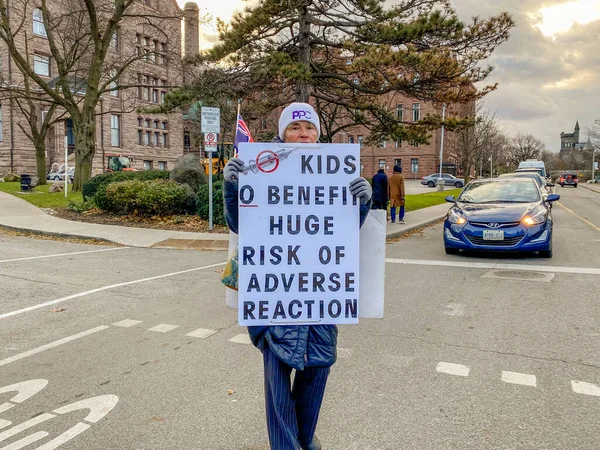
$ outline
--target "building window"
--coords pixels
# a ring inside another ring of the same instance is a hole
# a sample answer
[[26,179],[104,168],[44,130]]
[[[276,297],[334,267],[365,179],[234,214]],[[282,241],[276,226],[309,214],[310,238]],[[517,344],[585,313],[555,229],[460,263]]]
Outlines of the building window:
[[150,119],[146,119],[145,122],[145,127],[149,127],[147,128],[151,127],[151,121]]
[[268,127],[268,123],[266,119],[262,119],[261,118],[260,125],[261,130],[266,130]]
[[402,159],[397,158],[395,159],[394,160],[394,165],[396,165],[402,167]]
[[152,102],[154,103],[158,103],[158,90],[154,89],[153,91],[152,89]]
[[358,135],[357,138],[358,143],[361,145],[363,144],[364,136],[362,135]]
[[158,147],[159,145],[159,139],[160,133],[156,132],[154,134],[154,145]]
[[161,94],[160,103],[163,104],[165,103],[166,93],[166,91],[161,91]]
[[145,145],[151,145],[152,141],[152,132],[150,131],[146,131],[145,136]]
[[163,146],[165,147],[169,147],[168,134],[165,133],[161,136],[163,136]]
[[402,140],[400,139],[401,140],[396,140],[395,142],[395,146],[396,148],[400,148],[402,145]]
[[110,80],[109,86],[110,92],[110,96],[115,97],[119,97],[119,93],[117,79],[117,70],[114,69],[110,71],[111,82]]
[[163,123],[162,121],[162,129],[167,130],[168,128],[168,122],[164,121]]
[[143,143],[143,132],[142,130],[138,130],[138,145],[142,145]]
[[348,139],[348,143],[353,143],[351,144],[355,143],[355,139],[354,136],[350,135]]
[[118,51],[118,41],[119,41],[118,37],[118,33],[115,31],[112,36],[110,43],[110,49],[114,51]]
[[420,120],[420,103],[413,103],[412,106],[412,120],[415,121],[415,122]]
[[44,24],[43,19],[43,13],[41,9],[37,8],[33,10],[33,32],[35,35],[42,36],[46,37],[47,35]]
[[386,142],[387,141],[383,140],[381,141],[380,142],[379,147],[382,148],[386,148]]
[[414,141],[411,143],[412,147],[416,147],[415,148],[419,147],[419,143],[416,141]]
[[138,118],[138,125],[139,127],[143,127],[143,118],[139,117]]
[[396,116],[398,120],[402,121],[403,119],[403,106],[402,104],[398,104],[396,107]]
[[386,160],[384,159],[379,159],[378,164],[379,169],[385,169],[386,167]]
[[161,170],[167,170],[167,162],[163,161],[158,161],[158,169]]
[[411,172],[416,173],[418,172],[418,158],[411,158]]
[[160,121],[159,120],[155,120],[154,123],[154,127],[155,129],[159,129],[160,125]]
[[118,115],[111,115],[111,143],[112,147],[120,147],[120,116]]
[[50,76],[50,58],[45,56],[38,55],[34,55],[34,72],[39,75]]
[[144,160],[143,162],[144,166],[144,170],[152,170],[153,166],[153,162],[149,160]]

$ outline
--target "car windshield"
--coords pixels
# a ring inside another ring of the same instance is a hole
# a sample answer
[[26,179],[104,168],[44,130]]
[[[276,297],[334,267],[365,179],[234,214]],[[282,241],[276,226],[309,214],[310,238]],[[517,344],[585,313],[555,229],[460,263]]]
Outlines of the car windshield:
[[529,203],[539,201],[540,197],[539,189],[532,182],[524,181],[525,182],[516,181],[514,182],[493,182],[475,183],[468,185],[462,192],[458,199],[458,202],[483,204],[484,203]]

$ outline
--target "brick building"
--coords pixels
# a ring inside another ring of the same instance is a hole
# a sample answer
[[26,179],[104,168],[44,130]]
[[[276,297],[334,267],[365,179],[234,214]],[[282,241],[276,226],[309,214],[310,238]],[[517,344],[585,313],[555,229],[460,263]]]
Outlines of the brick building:
[[[181,114],[139,114],[138,108],[161,104],[170,87],[180,85],[182,77],[181,58],[181,11],[175,0],[143,0],[134,4],[128,12],[130,16],[122,21],[112,40],[106,61],[105,80],[114,75],[119,65],[135,59],[123,72],[117,81],[110,83],[108,92],[104,93],[97,108],[96,152],[93,162],[93,173],[100,173],[106,165],[106,157],[115,154],[130,156],[136,169],[168,169],[177,157],[183,153],[183,127]],[[32,143],[19,128],[19,122],[26,126],[25,117],[18,108],[5,97],[0,102],[0,173],[35,173],[36,164],[35,151]],[[16,40],[21,54],[27,56],[35,72],[50,83],[55,79],[57,72],[48,41],[41,10],[32,2],[27,4],[28,10],[21,11],[23,3],[8,0],[9,8],[14,2],[11,20],[24,22]],[[65,139],[69,149],[71,166],[73,160],[74,138],[71,118],[59,110],[63,117],[51,127],[46,138],[47,169],[54,163],[63,164]],[[17,88],[23,85],[23,76],[11,59],[4,43],[0,40],[0,65],[2,86]],[[74,93],[82,98],[85,94],[85,84],[80,82]],[[39,119],[41,119],[48,107],[47,103],[39,102]],[[61,7],[58,0],[48,0],[48,9]],[[128,87],[119,90],[120,85]]]

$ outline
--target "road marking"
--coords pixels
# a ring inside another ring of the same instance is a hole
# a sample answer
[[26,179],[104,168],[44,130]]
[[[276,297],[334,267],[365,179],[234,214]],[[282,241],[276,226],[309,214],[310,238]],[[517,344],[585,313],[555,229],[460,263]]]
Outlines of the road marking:
[[397,264],[416,265],[435,266],[465,268],[488,269],[498,269],[513,270],[532,271],[545,272],[568,273],[581,274],[600,275],[600,268],[571,267],[561,266],[551,266],[516,264],[490,263],[485,263],[465,261],[420,260],[406,259],[386,258],[386,263]]
[[250,338],[248,334],[239,334],[228,340],[230,341],[229,342],[241,344],[251,344],[251,342]]
[[150,331],[164,333],[171,331],[180,327],[177,325],[164,324],[160,324],[156,326],[149,329],[147,330]]
[[0,419],[0,429],[6,428],[6,427],[11,425],[13,423],[11,422],[6,420]]
[[50,306],[67,301],[116,288],[155,280],[174,276],[225,265],[226,262],[219,263],[210,265],[161,275],[115,284],[102,287],[74,294],[54,300],[32,306],[0,315],[0,319],[3,319]]
[[466,366],[458,364],[449,363],[443,362],[439,362],[436,368],[437,372],[444,373],[451,375],[461,376],[466,377],[469,375],[470,369]]
[[1,442],[19,433],[35,426],[39,424],[57,416],[48,413],[44,413],[33,418],[27,421],[13,427],[1,433],[0,434],[0,442]]
[[506,371],[502,372],[501,380],[507,383],[536,387],[536,375]]
[[136,320],[126,319],[119,322],[114,323],[112,324],[113,326],[122,327],[126,328],[134,326],[140,323],[142,323],[142,321]]
[[[0,394],[12,392],[16,392],[17,394],[7,402],[0,404],[0,414],[14,407],[16,403],[21,403],[44,389],[48,385],[48,380],[44,379],[36,379],[18,383],[17,383],[0,388]],[[0,425],[0,429],[4,427]]]
[[1,450],[18,450],[23,448],[49,435],[49,433],[41,431],[20,439],[20,440],[0,449]]
[[53,450],[68,441],[85,431],[91,427],[90,425],[80,422],[56,438],[40,447],[34,450]]
[[85,254],[92,253],[112,251],[128,249],[132,247],[120,247],[118,248],[101,249],[95,250],[66,253],[39,256],[18,258],[5,260],[0,260],[0,263],[14,262],[21,261],[40,259],[49,258],[54,258],[64,256],[68,256]]
[[187,334],[186,335],[186,336],[195,337],[203,339],[207,338],[218,332],[214,330],[199,328],[199,329],[193,331]]
[[46,350],[57,347],[64,344],[109,328],[108,326],[101,326],[76,334],[33,349],[13,356],[2,360],[0,360],[0,366],[6,365],[19,360],[35,354],[40,353]]
[[451,316],[461,316],[464,314],[465,308],[466,307],[464,304],[456,303],[451,303],[446,306],[446,307],[443,313],[443,314]]
[[575,213],[575,212],[565,206],[562,203],[558,202],[554,202],[556,203],[569,212],[596,230],[600,232],[600,228],[593,224],[591,222]]
[[600,397],[600,386],[590,383],[579,381],[575,381],[571,381],[572,389],[575,393]]

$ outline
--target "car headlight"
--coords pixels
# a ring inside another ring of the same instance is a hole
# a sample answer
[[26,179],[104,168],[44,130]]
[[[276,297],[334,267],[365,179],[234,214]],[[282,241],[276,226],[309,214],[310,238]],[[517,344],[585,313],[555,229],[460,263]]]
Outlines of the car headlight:
[[522,224],[529,226],[537,225],[545,222],[547,217],[546,216],[546,211],[545,209],[541,209],[537,211],[534,211],[530,214],[526,215],[522,220]]
[[450,223],[459,225],[463,225],[466,223],[466,219],[461,215],[455,211],[454,210],[450,210],[448,214],[448,219]]

